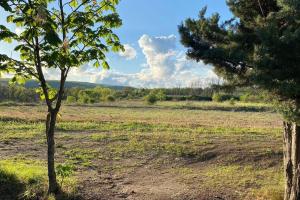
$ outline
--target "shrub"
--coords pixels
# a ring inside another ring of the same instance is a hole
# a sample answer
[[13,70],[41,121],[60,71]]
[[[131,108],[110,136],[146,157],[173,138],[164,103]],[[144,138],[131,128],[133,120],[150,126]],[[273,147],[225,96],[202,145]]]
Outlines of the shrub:
[[215,102],[221,102],[222,100],[222,96],[218,93],[214,93],[212,97],[212,100]]
[[155,94],[150,93],[150,94],[145,97],[146,102],[150,105],[152,105],[156,103],[157,102],[157,98]]
[[267,99],[268,97],[268,95],[263,92],[261,93],[246,93],[242,95],[239,97],[240,101],[247,102],[263,102],[269,99]]
[[115,101],[115,97],[111,95],[109,95],[106,97],[106,101],[110,102],[114,102]]
[[79,103],[88,104],[86,103],[91,103],[91,102],[90,98],[86,97],[80,97],[78,100]]
[[160,101],[165,101],[166,99],[166,95],[164,91],[163,90],[159,90],[156,94],[157,99]]
[[236,99],[232,98],[229,100],[229,104],[233,106],[234,104],[235,106],[235,100]]

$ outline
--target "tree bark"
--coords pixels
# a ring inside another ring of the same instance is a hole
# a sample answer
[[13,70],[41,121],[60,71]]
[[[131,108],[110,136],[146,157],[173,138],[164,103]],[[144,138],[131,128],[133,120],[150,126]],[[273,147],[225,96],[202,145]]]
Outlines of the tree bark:
[[295,123],[285,122],[284,123],[284,161],[285,183],[285,195],[284,200],[300,200],[300,126]]
[[47,154],[48,158],[48,176],[49,184],[48,193],[51,194],[57,194],[59,191],[60,190],[59,185],[56,178],[55,165],[55,160],[54,156],[55,152],[55,143],[54,136],[56,121],[57,116],[57,112],[55,111],[50,111],[47,116],[46,125],[46,132],[48,148]]

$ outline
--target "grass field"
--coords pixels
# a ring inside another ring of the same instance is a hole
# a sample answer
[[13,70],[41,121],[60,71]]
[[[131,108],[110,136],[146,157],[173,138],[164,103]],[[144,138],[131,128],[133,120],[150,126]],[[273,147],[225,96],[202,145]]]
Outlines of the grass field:
[[[207,199],[280,200],[283,192],[281,118],[267,105],[238,103],[234,105],[227,103],[175,102],[163,102],[153,106],[148,106],[141,102],[128,101],[93,105],[65,105],[62,110],[56,133],[56,163],[71,165],[75,172],[64,181],[63,187],[65,194],[61,199],[86,199],[90,200],[105,199],[133,199],[140,200],[197,199],[202,200]],[[45,107],[40,105],[20,105],[8,103],[0,105],[0,199],[34,199],[45,196],[47,183],[46,168],[46,144],[44,130]]]

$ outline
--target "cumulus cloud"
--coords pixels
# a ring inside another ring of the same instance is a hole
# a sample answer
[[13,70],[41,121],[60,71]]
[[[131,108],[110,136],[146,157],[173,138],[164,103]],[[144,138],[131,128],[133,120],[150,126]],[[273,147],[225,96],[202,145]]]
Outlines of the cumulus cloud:
[[148,68],[150,69],[147,72],[147,76],[140,75],[145,79],[146,78],[149,80],[153,79],[158,81],[167,78],[174,72],[175,68],[175,61],[176,52],[174,51],[176,42],[176,38],[174,35],[159,37],[151,37],[147,35],[143,35],[139,40],[138,42],[146,58]]
[[[185,52],[177,50],[176,43],[177,40],[175,35],[156,37],[152,37],[148,35],[144,35],[137,41],[146,59],[146,63],[140,64],[140,71],[136,73],[125,73],[114,70],[110,70],[96,69],[92,67],[92,64],[87,64],[79,68],[71,69],[68,80],[77,81],[83,81],[90,82],[113,85],[119,85],[150,88],[159,87],[204,87],[212,83],[219,81],[219,79],[213,71],[211,66],[206,65],[201,62],[196,62],[187,58]],[[134,59],[136,56],[136,50],[129,45],[125,45],[126,50],[122,55],[127,59]],[[52,79],[59,79],[59,73],[52,69],[46,69],[47,78]]]
[[127,59],[125,60],[132,60],[136,58],[137,57],[137,53],[135,49],[130,45],[129,44],[125,44],[124,47],[125,51],[124,52],[120,52],[119,55],[125,58]]
[[[147,63],[145,68],[141,70],[141,72],[137,74],[139,79],[144,82],[144,85],[152,87],[172,87],[181,85],[183,87],[190,86],[194,82],[206,82],[206,85],[212,81],[212,80],[217,78],[217,76],[212,76],[213,73],[211,67],[205,65],[201,62],[198,63],[194,61],[187,59],[185,53],[177,50],[176,45],[176,36],[172,35],[168,36],[154,37],[147,35],[143,35],[138,41],[141,48],[146,58]],[[201,84],[205,86],[205,83]]]

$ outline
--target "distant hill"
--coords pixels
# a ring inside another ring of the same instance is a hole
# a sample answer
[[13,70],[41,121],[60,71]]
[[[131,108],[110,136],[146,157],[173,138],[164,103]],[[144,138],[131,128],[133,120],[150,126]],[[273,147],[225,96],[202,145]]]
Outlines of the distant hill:
[[[66,88],[72,88],[77,87],[86,89],[89,88],[101,87],[112,88],[110,89],[121,90],[123,89],[127,86],[114,86],[110,85],[100,84],[85,82],[67,81],[65,85]],[[30,80],[25,83],[25,87],[28,88],[35,88],[39,86],[38,82],[33,80]],[[51,86],[55,88],[59,88],[59,81],[55,80],[51,80],[47,82],[51,85]],[[0,78],[0,84],[5,85],[7,85],[9,81],[9,79],[4,78]]]

